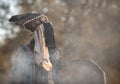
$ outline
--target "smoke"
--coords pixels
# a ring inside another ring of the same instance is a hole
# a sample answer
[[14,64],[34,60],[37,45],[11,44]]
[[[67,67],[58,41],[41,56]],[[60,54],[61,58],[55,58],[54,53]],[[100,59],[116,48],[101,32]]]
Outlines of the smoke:
[[[31,84],[33,83],[38,84],[42,84],[40,83],[44,84],[44,83],[46,84],[47,81],[50,82],[52,81],[54,84],[54,79],[56,80],[57,75],[56,71],[57,72],[58,69],[59,71],[60,65],[59,67],[60,62],[58,61],[60,58],[59,52],[58,50],[54,50],[50,51],[51,55],[52,55],[51,60],[54,60],[51,62],[55,64],[53,65],[54,67],[52,71],[48,72],[43,68],[42,67],[42,66],[37,65],[35,58],[34,60],[35,55],[34,57],[35,54],[32,50],[31,52],[27,46],[21,46],[12,57],[11,62],[12,62],[11,66],[10,77],[10,82],[13,83],[22,83]],[[53,76],[54,74],[54,77]]]
[[12,66],[10,74],[11,79],[9,79],[13,82],[21,82],[22,80],[22,82],[30,79],[31,78],[28,78],[32,76],[33,66],[32,68],[33,62],[33,53],[29,51],[25,50],[25,48],[21,47],[14,56],[13,55],[11,62],[12,60],[12,65],[10,66]]
[[103,70],[99,68],[101,67],[100,66],[95,64],[96,63],[92,63],[94,62],[88,59],[83,59],[81,60],[73,60],[68,63],[65,64],[59,73],[58,77],[59,81],[60,84],[106,84],[105,81],[106,83],[106,79],[104,79],[104,77],[107,78],[106,77]]

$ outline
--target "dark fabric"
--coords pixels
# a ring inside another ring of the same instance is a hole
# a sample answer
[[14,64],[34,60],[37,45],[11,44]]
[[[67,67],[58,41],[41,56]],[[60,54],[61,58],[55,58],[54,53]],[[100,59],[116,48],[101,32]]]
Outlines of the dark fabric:
[[[40,17],[37,17],[41,15],[40,14],[34,13],[28,13],[26,14],[16,15],[11,17],[9,20],[9,22],[13,22],[17,24],[18,25],[24,26],[24,27],[32,32],[34,32],[35,29],[36,31],[36,28],[43,22],[40,21]],[[34,20],[33,21],[33,19],[34,19]],[[27,23],[26,24],[26,22],[27,22]]]
[[61,68],[61,64],[59,51],[56,47],[56,45],[55,40],[53,27],[50,22],[46,22],[48,23],[43,23],[44,29],[45,29],[44,33],[46,44],[47,48],[48,46],[50,57],[50,59],[53,65],[52,73],[54,82],[55,84],[59,84],[58,81],[59,80],[58,77],[58,73]]
[[50,51],[50,49],[55,49],[56,47],[56,45],[54,35],[54,31],[52,26],[48,21],[47,23],[43,23],[44,29],[45,29],[44,34],[46,42],[46,45]]
[[26,13],[28,14],[24,14],[16,15],[12,16],[9,20],[9,22],[15,22],[17,24],[21,24],[21,25],[27,21],[32,19],[35,18],[41,14],[33,13],[34,14],[30,13]]
[[33,38],[30,42],[30,44],[28,45],[31,50],[34,50],[35,44],[35,40]]
[[36,18],[38,19],[35,19],[25,24],[24,27],[32,32],[34,32],[38,26],[40,26],[42,22],[41,23],[40,18]]

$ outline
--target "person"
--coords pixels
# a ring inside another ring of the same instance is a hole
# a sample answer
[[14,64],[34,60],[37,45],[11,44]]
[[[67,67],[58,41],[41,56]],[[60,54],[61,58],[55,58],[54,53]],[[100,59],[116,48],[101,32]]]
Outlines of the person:
[[[12,60],[11,80],[11,84],[22,84],[26,83],[31,84],[34,82],[36,84],[46,84],[48,83],[48,79],[47,77],[48,73],[41,65],[37,64],[36,60],[34,58],[37,52],[38,53],[39,53],[38,55],[40,59],[37,59],[41,62],[40,60],[42,59],[41,56],[42,58],[41,52],[39,52],[39,48],[37,48],[41,46],[38,46],[39,40],[36,41],[36,36],[34,35],[35,36],[28,45],[24,46],[26,45],[21,46],[19,50],[18,49],[18,53],[14,58],[13,56],[14,60]],[[57,72],[58,72],[60,68],[57,66],[60,66],[60,57],[59,50],[57,49],[54,35],[54,31],[52,23],[49,21],[46,15],[32,14],[21,14],[23,15],[18,15],[12,16],[9,20],[10,22],[14,22],[19,25],[21,25],[28,30],[34,33],[32,34],[35,34],[38,29],[39,31],[40,27],[39,27],[42,23],[43,27],[43,32],[45,40],[45,46],[48,47],[48,51],[50,56],[50,61],[52,62],[53,66],[52,72],[54,81],[57,81]],[[37,37],[39,37],[38,35]],[[40,40],[42,40],[41,38]]]

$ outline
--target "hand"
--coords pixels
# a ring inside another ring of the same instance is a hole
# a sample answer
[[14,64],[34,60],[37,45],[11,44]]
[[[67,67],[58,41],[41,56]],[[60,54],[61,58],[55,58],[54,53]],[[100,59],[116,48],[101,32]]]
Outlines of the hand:
[[41,15],[41,19],[40,17],[41,22],[43,22],[43,23],[48,21],[48,19],[46,15]]

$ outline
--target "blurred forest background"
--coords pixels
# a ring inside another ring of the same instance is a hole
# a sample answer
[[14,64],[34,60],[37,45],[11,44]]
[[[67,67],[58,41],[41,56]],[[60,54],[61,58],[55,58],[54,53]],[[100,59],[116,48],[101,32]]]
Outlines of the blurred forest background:
[[11,65],[10,66],[10,61],[11,57],[15,51],[19,48],[22,43],[24,45],[28,44],[32,36],[30,32],[23,28],[19,28],[19,27],[9,23],[8,20],[12,15],[20,14],[25,13],[39,13],[43,9],[48,10],[47,15],[49,19],[53,23],[54,27],[56,41],[59,49],[60,49],[62,57],[62,62],[68,62],[73,59],[90,58],[97,62],[103,69],[106,73],[107,77],[107,84],[120,84],[120,0],[0,0],[0,81],[5,81],[9,80],[7,75],[9,72]]

